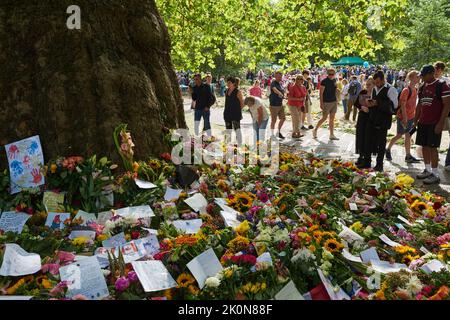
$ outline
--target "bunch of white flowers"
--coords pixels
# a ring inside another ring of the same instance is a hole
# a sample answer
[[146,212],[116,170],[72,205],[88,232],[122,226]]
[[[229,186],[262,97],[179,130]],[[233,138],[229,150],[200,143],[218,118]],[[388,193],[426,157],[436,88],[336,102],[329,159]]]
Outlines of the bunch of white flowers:
[[210,277],[205,280],[205,285],[206,287],[215,288],[220,286],[221,280],[217,277]]

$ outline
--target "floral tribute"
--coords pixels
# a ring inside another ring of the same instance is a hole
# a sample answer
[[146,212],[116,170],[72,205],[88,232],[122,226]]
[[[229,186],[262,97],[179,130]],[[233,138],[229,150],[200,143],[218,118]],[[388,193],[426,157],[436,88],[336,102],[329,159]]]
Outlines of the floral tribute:
[[[191,187],[181,188],[169,154],[138,161],[133,160],[133,142],[125,127],[120,127],[114,136],[125,167],[119,168],[107,159],[72,157],[52,160],[44,167],[46,184],[38,189],[25,190],[15,196],[9,193],[9,174],[6,170],[0,174],[0,206],[3,211],[24,212],[30,216],[20,234],[0,229],[0,265],[4,254],[3,244],[16,243],[29,253],[40,254],[42,265],[40,271],[22,276],[0,276],[0,295],[27,295],[39,299],[67,299],[68,282],[60,279],[60,270],[79,257],[96,255],[103,242],[122,233],[126,241],[138,240],[156,232],[159,248],[137,260],[160,260],[177,284],[161,291],[145,292],[132,263],[123,259],[109,259],[109,264],[102,269],[109,291],[108,299],[273,299],[288,282],[292,281],[299,293],[307,299],[398,300],[450,300],[450,204],[441,196],[415,189],[412,178],[402,174],[394,178],[375,172],[358,170],[353,163],[318,158],[311,154],[280,153],[280,170],[274,177],[262,177],[257,166],[244,166],[238,169],[218,163],[195,167],[200,178]],[[44,191],[65,192],[65,211],[72,214],[62,229],[52,229],[45,225],[47,213],[42,201]],[[212,247],[222,269],[199,284],[187,265],[190,261]],[[156,216],[150,220],[115,214],[122,208],[149,205]],[[185,233],[174,227],[173,220],[201,219],[201,226],[193,233]],[[200,194],[208,201],[205,210],[194,210],[183,200],[195,194]],[[82,218],[74,218],[81,211],[98,214],[110,211],[109,218],[85,224]],[[72,231],[93,231],[93,238],[70,237]],[[182,190],[178,197],[168,200],[164,197],[168,188]],[[151,182],[157,187],[148,189],[137,187],[136,179]],[[228,210],[228,221],[224,220],[224,208]],[[78,295],[71,299],[88,299]],[[230,215],[235,223],[230,226]]]

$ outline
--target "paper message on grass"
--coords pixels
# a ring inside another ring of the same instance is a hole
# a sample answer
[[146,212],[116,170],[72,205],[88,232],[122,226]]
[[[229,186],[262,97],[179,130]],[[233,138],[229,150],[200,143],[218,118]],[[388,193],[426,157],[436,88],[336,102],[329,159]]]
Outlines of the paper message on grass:
[[201,226],[203,223],[202,219],[194,219],[190,220],[176,220],[171,223],[176,227],[174,228],[176,228],[187,234],[195,234],[200,230]]
[[177,286],[177,284],[162,262],[158,260],[153,260],[151,261],[135,261],[131,263],[143,287],[145,292],[151,292],[165,290]]
[[65,194],[63,193],[58,193],[50,191],[45,191],[43,197],[43,203],[45,207],[47,212],[64,212],[65,208],[64,207],[64,202]]
[[21,233],[23,229],[23,228],[27,221],[27,220],[32,216],[25,213],[17,212],[3,212],[0,217],[0,230],[4,230],[2,231],[7,232]]
[[115,210],[117,215],[119,215],[123,217],[133,216],[137,219],[144,218],[150,218],[155,216],[154,212],[153,211],[149,205],[145,205],[141,206],[138,206],[122,208],[117,210]]
[[94,256],[92,257],[86,258],[59,269],[60,275],[62,281],[69,281],[68,289],[66,296],[70,298],[78,294],[83,294],[88,300],[98,300],[103,298],[109,296],[109,293],[105,278],[103,274],[97,258]]
[[179,199],[181,192],[184,190],[180,189],[173,189],[169,187],[167,187],[166,190],[164,197],[164,200],[167,201],[175,201]]
[[372,247],[368,249],[361,252],[360,251],[360,256],[363,262],[366,263],[370,263],[371,261],[372,260],[379,261],[380,259],[376,250],[374,247]]
[[63,229],[67,226],[63,223],[68,219],[70,219],[70,213],[59,213],[49,212],[46,221],[45,225],[55,230],[56,229]]
[[85,226],[92,222],[97,222],[97,218],[95,214],[93,213],[88,213],[82,210],[79,210],[73,220],[82,219],[82,221],[81,225]]
[[433,272],[437,272],[448,271],[448,268],[440,261],[436,259],[434,259],[423,265],[422,266],[420,269],[424,271],[425,273],[430,274]]
[[275,300],[305,300],[302,294],[300,294],[293,281],[291,280],[274,296]]
[[135,182],[138,187],[142,189],[150,189],[158,187],[154,184],[150,182],[145,181],[138,179],[136,179]]
[[357,241],[361,241],[360,242],[364,241],[364,238],[349,228],[343,225],[342,226],[343,230],[339,233],[339,237],[340,237],[350,243]]
[[187,264],[188,269],[189,269],[196,279],[200,289],[204,287],[206,279],[210,277],[214,276],[223,269],[221,264],[214,251],[211,248],[196,257]]
[[198,193],[183,201],[187,204],[196,212],[204,212],[206,211],[206,207],[208,203],[204,196],[201,193]]
[[398,272],[401,270],[405,270],[410,271],[406,265],[404,264],[396,263],[392,264],[388,261],[375,260],[371,260],[371,265],[373,270],[377,272],[385,274]]
[[390,239],[384,234],[383,234],[379,236],[380,239],[387,244],[392,247],[400,246],[402,245],[398,243],[394,241],[393,241]]
[[9,165],[11,189],[11,194],[15,194],[27,188],[34,188],[43,185],[45,182],[44,176],[41,171],[44,164],[44,159],[39,136],[35,136],[6,145],[5,148]]
[[220,211],[220,214],[224,220],[226,226],[234,228],[240,225],[241,222],[237,219],[237,212]]
[[0,270],[0,276],[22,276],[37,273],[41,268],[41,259],[39,254],[26,252],[23,248],[16,244],[5,244],[5,250],[2,264]]
[[120,233],[115,235],[106,240],[102,241],[102,246],[107,248],[111,248],[118,247],[122,245],[126,244],[127,240],[126,242],[124,231]]
[[342,252],[343,257],[350,261],[361,263],[363,262],[361,258],[356,256],[352,254],[345,248],[344,248]]

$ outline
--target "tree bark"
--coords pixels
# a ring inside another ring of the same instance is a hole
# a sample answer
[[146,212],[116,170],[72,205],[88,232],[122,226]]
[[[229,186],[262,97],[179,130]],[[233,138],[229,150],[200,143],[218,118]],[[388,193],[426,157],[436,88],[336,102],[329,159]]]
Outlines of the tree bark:
[[[169,151],[163,141],[164,128],[186,127],[182,99],[170,56],[170,43],[167,30],[153,0],[29,0],[25,1],[1,0],[0,5],[0,98],[2,105],[0,112],[0,145],[5,144],[34,135],[40,135],[46,161],[51,157],[75,155],[105,155],[117,160],[112,133],[119,123],[127,123],[136,146],[135,152],[137,159]],[[81,10],[81,30],[69,30],[65,24],[70,15],[66,13],[67,8],[75,3]]]

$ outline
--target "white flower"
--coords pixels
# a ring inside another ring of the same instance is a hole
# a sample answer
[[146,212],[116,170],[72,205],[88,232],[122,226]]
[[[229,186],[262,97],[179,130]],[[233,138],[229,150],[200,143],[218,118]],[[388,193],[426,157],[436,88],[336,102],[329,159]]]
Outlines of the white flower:
[[205,280],[205,286],[214,288],[219,286],[220,284],[220,280],[216,277],[210,277]]
[[102,269],[102,272],[105,277],[109,276],[111,273],[111,271],[106,269]]
[[418,293],[422,290],[423,286],[420,280],[417,276],[413,275],[414,276],[411,276],[407,284],[405,289],[413,295],[417,294]]
[[368,226],[364,229],[363,233],[366,237],[370,236],[373,232],[373,229],[370,225]]

